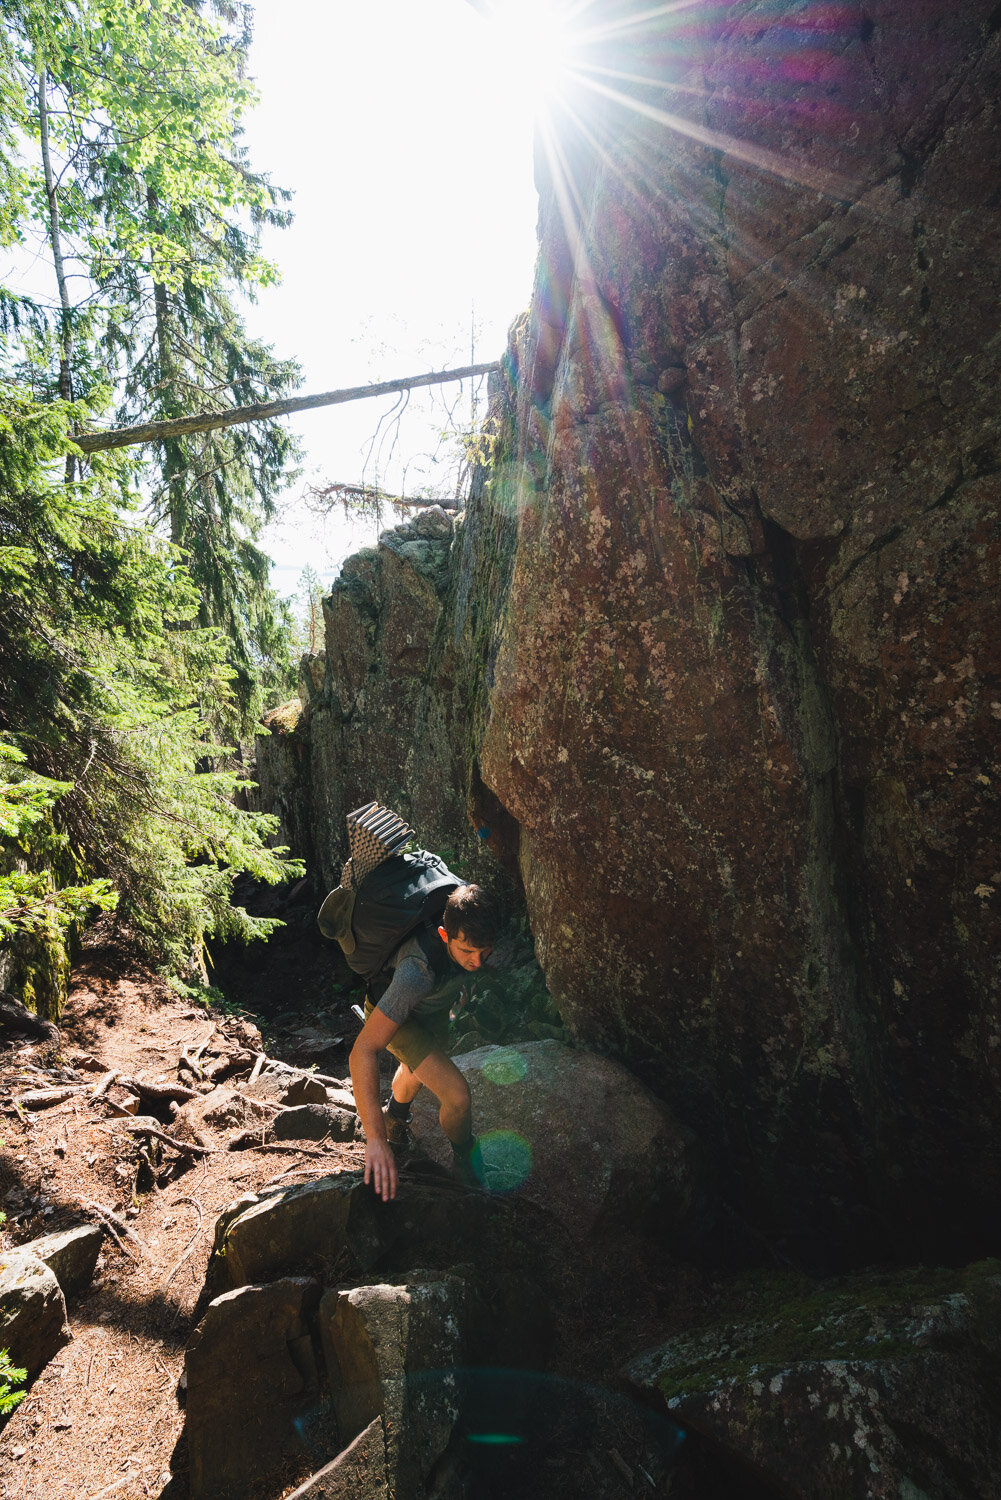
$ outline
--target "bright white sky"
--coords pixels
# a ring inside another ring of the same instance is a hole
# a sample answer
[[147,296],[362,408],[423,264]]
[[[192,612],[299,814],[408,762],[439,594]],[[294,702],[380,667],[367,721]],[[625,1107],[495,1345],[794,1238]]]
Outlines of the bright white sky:
[[[293,227],[269,233],[264,250],[281,268],[282,286],[264,291],[247,315],[250,330],[302,364],[306,394],[471,362],[471,325],[476,319],[475,361],[500,357],[509,325],[528,302],[534,266],[537,201],[533,182],[531,89],[498,28],[459,0],[256,0],[252,70],[262,99],[245,133],[252,164],[295,193]],[[394,463],[364,466],[379,416],[393,400],[359,402],[290,418],[308,453],[306,471],[291,493],[285,521],[269,529],[265,544],[275,560],[273,582],[280,593],[292,594],[307,561],[327,584],[346,554],[375,540],[373,523],[320,522],[295,501],[306,484],[379,478],[392,491],[404,480],[412,494],[431,478],[421,463],[443,425],[442,396],[429,420],[429,397],[411,397],[426,417],[402,423]]]

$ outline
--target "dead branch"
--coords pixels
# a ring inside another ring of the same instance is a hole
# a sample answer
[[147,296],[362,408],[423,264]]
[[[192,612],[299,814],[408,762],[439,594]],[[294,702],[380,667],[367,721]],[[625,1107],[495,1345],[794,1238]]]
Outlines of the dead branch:
[[200,1061],[209,1043],[216,1035],[217,1027],[213,1024],[210,1030],[196,1048],[194,1052],[191,1056],[196,1063]]
[[179,1153],[197,1156],[206,1156],[210,1154],[218,1154],[219,1148],[206,1147],[185,1141],[179,1140],[141,1121],[131,1121],[123,1125],[124,1129],[133,1134],[146,1136],[170,1146]]
[[178,1070],[185,1069],[195,1077],[202,1081],[204,1075],[200,1063],[194,1060],[185,1047],[178,1062]]
[[[122,1251],[138,1259],[147,1254],[146,1248],[130,1228],[110,1210],[93,1201],[86,1201],[83,1206],[98,1215],[108,1232]],[[127,1241],[134,1242],[141,1254],[137,1258]],[[119,1232],[126,1238],[123,1242]]]
[[311,510],[324,514],[339,504],[346,512],[352,508],[368,513],[386,505],[401,513],[413,509],[427,509],[429,505],[436,504],[447,510],[456,510],[456,502],[452,498],[430,500],[426,497],[412,498],[390,494],[383,491],[377,486],[344,482],[334,482],[321,486],[307,486],[304,497]]
[[200,433],[274,418],[302,411],[485,375],[501,369],[497,361],[447,371],[431,372],[384,382],[266,403],[261,403],[214,412],[198,413],[163,422],[140,424],[124,428],[75,435],[72,440],[84,454]]
[[89,1103],[93,1105],[118,1077],[119,1075],[118,1070],[112,1070],[104,1075],[94,1087],[90,1094]]
[[133,1476],[127,1475],[124,1477],[114,1482],[96,1493],[91,1500],[103,1500],[128,1484]]
[[194,1207],[198,1213],[198,1224],[183,1253],[171,1270],[161,1281],[158,1290],[164,1291],[174,1276],[190,1255],[201,1232],[204,1214],[200,1204],[196,1199],[188,1197],[182,1197],[175,1200],[179,1203],[186,1203]]
[[117,1080],[121,1085],[136,1092],[142,1097],[160,1101],[173,1101],[186,1102],[191,1099],[200,1097],[197,1091],[179,1083],[150,1083],[123,1076]]
[[138,1095],[123,1089],[124,1099],[113,1099],[109,1093],[104,1102],[111,1110],[114,1116],[119,1118],[123,1117],[127,1118],[139,1113],[140,1099]]
[[27,1091],[11,1099],[15,1105],[34,1110],[52,1107],[87,1091],[87,1085]]
[[253,1053],[242,1050],[223,1055],[214,1061],[206,1064],[203,1070],[206,1078],[217,1085],[224,1080],[247,1070],[250,1066]]
[[[325,1085],[341,1089],[345,1089],[345,1080],[303,1068],[290,1065],[273,1058],[267,1058],[267,1066],[269,1070],[292,1074],[297,1077],[311,1078]],[[343,1040],[339,1036],[336,1041]]]
[[327,1153],[323,1151],[304,1148],[284,1143],[266,1142],[257,1142],[244,1145],[240,1149],[282,1153],[291,1153],[309,1157],[326,1157]]
[[256,1111],[265,1111],[269,1109],[273,1110],[277,1113],[281,1113],[285,1110],[286,1106],[267,1100],[259,1100],[233,1088],[233,1093],[244,1102],[249,1105]]

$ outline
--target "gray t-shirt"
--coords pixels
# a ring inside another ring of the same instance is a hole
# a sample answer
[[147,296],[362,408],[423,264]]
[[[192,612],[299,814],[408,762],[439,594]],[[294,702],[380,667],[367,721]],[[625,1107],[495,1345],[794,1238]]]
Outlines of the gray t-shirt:
[[461,968],[450,961],[444,979],[437,979],[416,936],[411,936],[400,945],[388,963],[394,970],[392,980],[375,1008],[400,1026],[410,1017],[430,1016],[453,1004],[461,989]]

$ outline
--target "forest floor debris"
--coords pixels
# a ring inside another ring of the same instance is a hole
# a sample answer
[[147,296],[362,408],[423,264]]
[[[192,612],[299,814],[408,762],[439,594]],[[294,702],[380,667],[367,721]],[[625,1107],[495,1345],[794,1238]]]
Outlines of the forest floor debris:
[[[0,1435],[0,1497],[89,1500],[111,1494],[123,1500],[174,1492],[169,1463],[183,1424],[177,1388],[217,1215],[234,1198],[276,1181],[302,1181],[362,1164],[363,1146],[355,1141],[284,1143],[280,1149],[225,1149],[245,1121],[211,1124],[210,1101],[271,1077],[258,1028],[241,1017],[204,1012],[113,945],[105,946],[100,928],[85,947],[60,1025],[60,1038],[17,1041],[0,1049],[0,1208],[7,1216],[2,1243],[12,1246],[90,1221],[107,1231],[91,1286],[67,1303],[72,1341],[46,1366]],[[186,1102],[200,1105],[198,1131],[172,1133]],[[117,1083],[136,1098],[139,1114],[128,1113],[112,1098]],[[259,1117],[263,1101],[246,1098],[246,1124]],[[282,1089],[305,1071],[286,1067],[281,1070]]]
[[[187,1494],[181,1375],[219,1213],[239,1197],[273,1184],[294,1185],[364,1165],[361,1140],[274,1140],[273,1121],[326,1111],[337,1127],[352,1104],[346,1057],[359,1025],[349,1012],[357,986],[316,937],[312,908],[281,912],[289,924],[253,954],[222,952],[213,973],[228,1001],[209,1010],[182,997],[108,936],[109,920],[88,935],[56,1038],[15,1038],[0,1025],[0,1206],[7,1217],[0,1244],[14,1246],[81,1223],[98,1224],[106,1235],[94,1280],[67,1303],[72,1340],[50,1361],[0,1435],[0,1500],[96,1500],[106,1496],[184,1500]],[[588,1392],[603,1386],[626,1356],[690,1319],[704,1296],[703,1276],[694,1268],[663,1261],[659,1248],[625,1235],[612,1246],[583,1246],[567,1269],[564,1314],[555,1320],[551,1361],[555,1387]],[[633,1493],[604,1446],[598,1454],[572,1430],[556,1432],[544,1477],[548,1495],[576,1495],[585,1466],[597,1465],[587,1487],[597,1500]],[[75,1089],[63,1100],[29,1111],[13,1102],[19,1093]],[[266,1044],[248,1014],[271,1008]],[[384,1086],[394,1065],[384,1056]],[[248,1012],[232,1015],[234,1000]]]

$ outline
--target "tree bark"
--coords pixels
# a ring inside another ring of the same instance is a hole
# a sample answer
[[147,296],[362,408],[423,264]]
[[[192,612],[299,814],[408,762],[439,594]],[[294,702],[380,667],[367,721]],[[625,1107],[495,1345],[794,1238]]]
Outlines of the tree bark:
[[[61,308],[59,390],[61,399],[69,401],[73,400],[73,389],[71,363],[72,355],[72,309],[66,280],[62,250],[57,187],[51,161],[46,90],[47,70],[40,68],[38,78],[38,111],[40,134],[40,144],[49,221],[49,236]],[[68,455],[66,462],[66,480],[71,483],[75,472],[75,462],[72,455]]]
[[[176,398],[176,375],[169,329],[170,314],[166,286],[155,277],[152,251],[150,272],[153,283],[156,333],[159,367],[159,387],[162,400],[169,411]],[[176,445],[168,440],[164,444],[163,471],[167,486],[171,541],[176,545],[184,544],[186,528],[183,501],[185,488],[182,475],[184,464]],[[151,227],[155,227],[157,200],[153,188],[147,187],[147,211]]]
[[166,421],[76,435],[73,440],[83,452],[87,453],[134,445],[270,419],[296,412],[493,373],[502,367],[496,361],[439,372],[431,372],[370,385],[336,390],[314,395],[190,415]]

